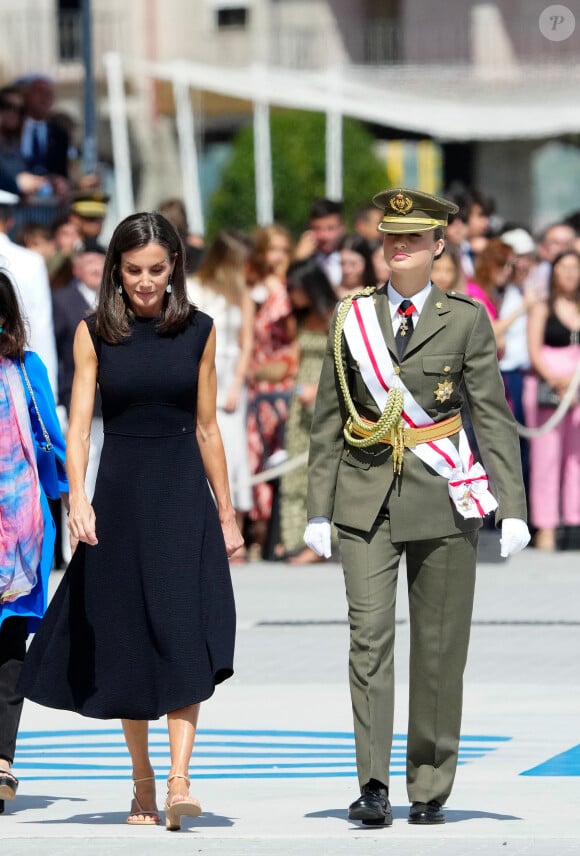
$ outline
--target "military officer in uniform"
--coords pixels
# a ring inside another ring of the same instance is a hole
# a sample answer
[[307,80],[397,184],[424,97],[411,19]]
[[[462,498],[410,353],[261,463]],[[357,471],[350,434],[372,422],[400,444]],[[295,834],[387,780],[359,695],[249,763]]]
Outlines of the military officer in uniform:
[[78,191],[73,197],[70,204],[70,219],[77,227],[82,240],[92,242],[101,240],[101,235],[108,209],[109,196],[101,191],[93,190]]
[[[349,808],[349,817],[365,824],[391,824],[392,816],[388,795],[394,700],[393,656],[398,565],[406,554],[410,618],[410,682],[406,773],[410,824],[444,823],[444,806],[451,791],[457,764],[462,705],[462,682],[468,647],[474,590],[478,532],[484,516],[493,511],[501,531],[501,556],[513,555],[527,545],[529,536],[516,426],[506,401],[497,361],[495,339],[484,306],[459,293],[443,293],[430,280],[432,261],[444,252],[443,228],[457,208],[452,202],[421,192],[400,188],[379,192],[372,201],[384,212],[378,228],[384,235],[384,256],[392,275],[385,287],[366,289],[341,301],[334,314],[320,380],[310,439],[306,543],[320,555],[330,556],[330,520],[338,531],[348,604],[350,631],[349,673],[360,795]],[[482,461],[474,462],[459,412],[465,400],[469,406]]]

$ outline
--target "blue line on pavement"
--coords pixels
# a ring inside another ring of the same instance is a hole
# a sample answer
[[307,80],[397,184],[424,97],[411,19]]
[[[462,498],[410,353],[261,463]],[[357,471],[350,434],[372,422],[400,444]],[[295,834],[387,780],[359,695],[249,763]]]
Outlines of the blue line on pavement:
[[[347,753],[352,754],[354,746],[349,747],[344,745],[329,745],[322,743],[299,744],[283,743],[263,743],[259,741],[238,742],[218,741],[196,741],[196,755],[200,747],[215,749],[228,748],[233,747],[246,749],[268,749],[291,750],[305,749],[311,751],[323,751],[327,754]],[[127,751],[124,742],[120,740],[114,743],[84,742],[66,742],[34,743],[30,745],[19,747],[20,752],[31,754],[41,752],[63,753],[76,751],[82,749],[86,750],[97,749],[101,752],[117,749]],[[169,743],[168,739],[150,744],[150,750],[154,752],[159,749],[158,755],[167,750]],[[474,753],[482,751],[495,751],[496,747],[462,746],[461,751],[468,753]],[[404,747],[400,751],[405,752]]]
[[[192,777],[196,780],[215,779],[223,779],[252,778],[256,779],[299,778],[316,778],[355,777],[357,772],[337,771],[332,772],[292,773],[288,772],[280,773],[244,773],[241,777],[235,773],[223,774],[207,774],[197,773]],[[102,780],[103,776],[96,775],[82,776],[51,776],[49,781],[59,781]],[[19,776],[19,780],[34,781],[47,781],[45,776]],[[123,776],[106,776],[106,780],[129,780],[131,771],[128,767],[127,774]],[[391,776],[402,776],[406,774],[404,770],[393,770]]]
[[[355,765],[353,732],[333,732],[245,729],[200,729],[195,756],[201,765],[196,772],[196,778],[213,779],[267,778],[316,778],[354,776]],[[18,740],[18,768],[22,778],[32,780],[121,779],[131,775],[121,727],[99,729],[22,732]],[[459,762],[460,766],[494,751],[502,743],[512,739],[507,737],[467,735],[461,739]],[[169,745],[166,727],[150,728],[151,754],[155,758],[158,776],[169,772]],[[404,775],[406,766],[406,735],[396,734],[394,738],[391,765],[393,775]]]
[[[321,752],[300,752],[296,753],[286,752],[277,753],[252,751],[247,753],[239,752],[206,752],[195,750],[195,758],[329,758],[353,758],[354,751],[325,753]],[[96,758],[103,759],[123,757],[127,757],[127,750],[116,752],[87,752],[75,750],[62,751],[54,749],[37,752],[33,750],[24,751],[19,749],[18,758],[66,758],[70,757],[79,758]],[[472,758],[483,757],[487,752],[473,750],[466,752],[460,750],[460,757]],[[156,758],[168,756],[169,748],[164,751],[150,751],[149,755]],[[390,755],[392,760],[406,758],[406,752],[394,752]]]
[[[354,741],[354,732],[291,731],[254,729],[250,730],[226,729],[198,729],[197,736],[218,736],[281,737],[310,737],[318,739],[346,739]],[[24,731],[19,734],[19,739],[32,739],[42,737],[85,736],[116,735],[122,735],[122,729],[114,729],[53,730],[45,731]],[[505,742],[510,741],[512,737],[483,735],[461,735],[461,742]],[[163,728],[150,728],[150,734],[166,735],[167,731]],[[395,734],[392,740],[406,742],[407,734]]]
[[[283,742],[274,742],[258,740],[235,741],[216,740],[196,740],[195,746],[212,747],[216,746],[235,747],[249,747],[303,749],[317,748],[345,750],[354,751],[354,741],[338,743],[327,743],[322,740],[314,740],[305,743]],[[38,742],[33,738],[27,738],[27,748],[33,749],[45,746],[73,746],[81,745],[88,748],[112,748],[126,746],[120,730],[119,739],[115,741],[97,741],[61,739],[59,734],[54,735],[54,739],[48,741]],[[166,731],[163,739],[149,740],[149,747],[159,747],[168,745],[168,736]],[[81,732],[76,736],[82,736]]]
[[[323,764],[328,758],[347,762],[354,757],[354,753],[329,755],[314,753],[283,754],[279,753],[204,753],[194,752],[194,759],[205,760],[213,759],[217,760],[230,759],[249,760],[254,759],[258,761],[274,759],[286,760],[301,759],[320,759],[319,763]],[[127,751],[113,755],[97,753],[81,753],[65,755],[48,755],[42,754],[38,756],[23,756],[19,753],[18,757],[29,766],[35,766],[35,758],[56,767],[60,765],[60,759],[78,759],[79,763],[75,766],[82,768],[85,764],[80,759],[89,758],[96,762],[104,764],[110,759],[127,758]],[[169,751],[162,753],[150,753],[151,757],[158,759],[168,759]],[[400,762],[404,761],[404,756],[400,756]],[[393,763],[397,762],[394,758]]]
[[580,743],[566,751],[561,753],[534,767],[521,773],[522,776],[539,776],[576,777],[580,776]]

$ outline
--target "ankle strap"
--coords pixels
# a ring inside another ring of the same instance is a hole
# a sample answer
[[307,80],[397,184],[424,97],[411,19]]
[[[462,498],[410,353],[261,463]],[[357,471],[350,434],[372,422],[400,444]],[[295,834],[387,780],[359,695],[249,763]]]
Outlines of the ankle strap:
[[155,776],[147,776],[149,777],[137,778],[139,779],[134,779],[133,782],[135,784],[147,781],[153,781],[155,780]]
[[188,777],[188,776],[181,774],[172,774],[172,775],[168,777],[167,782],[168,786],[173,779],[179,778],[182,779],[186,781],[188,788],[190,784],[190,781]]

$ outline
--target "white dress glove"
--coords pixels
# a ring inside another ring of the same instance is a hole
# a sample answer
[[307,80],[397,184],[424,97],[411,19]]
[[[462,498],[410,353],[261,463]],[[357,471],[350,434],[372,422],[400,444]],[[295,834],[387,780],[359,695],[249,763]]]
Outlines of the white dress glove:
[[329,519],[322,517],[317,517],[309,520],[304,535],[304,540],[307,546],[311,548],[318,555],[329,559],[331,555],[331,525]]
[[518,553],[526,547],[530,540],[530,533],[526,524],[523,520],[515,518],[505,518],[502,522],[502,532],[500,540],[501,551],[500,556],[504,557],[512,556]]

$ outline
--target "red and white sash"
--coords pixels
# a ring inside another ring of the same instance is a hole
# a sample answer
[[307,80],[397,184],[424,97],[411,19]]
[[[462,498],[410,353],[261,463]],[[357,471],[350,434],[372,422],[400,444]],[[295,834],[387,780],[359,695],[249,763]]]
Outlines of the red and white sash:
[[[418,403],[395,372],[377,317],[372,296],[354,299],[345,321],[344,333],[352,355],[359,365],[362,377],[381,412],[385,408],[388,392],[391,387],[402,389],[404,396],[404,405],[401,417],[407,426],[414,428],[430,426],[435,423]],[[408,449],[438,474],[448,480],[449,495],[457,510],[464,518],[483,517],[498,507],[497,502],[489,491],[488,478],[482,465],[474,462],[465,431],[461,429],[459,433],[459,450],[448,438],[420,443]]]

